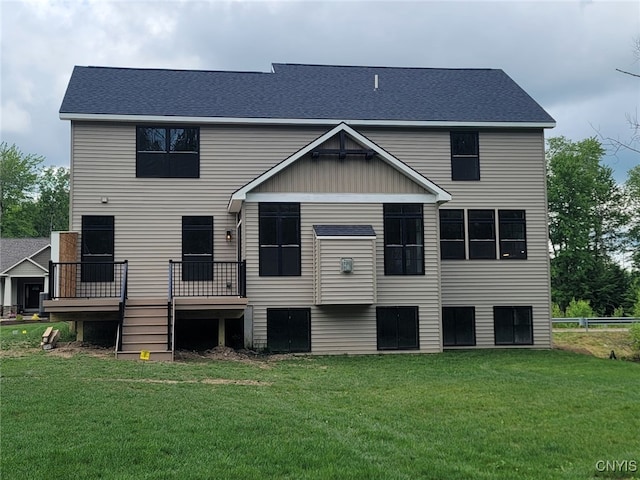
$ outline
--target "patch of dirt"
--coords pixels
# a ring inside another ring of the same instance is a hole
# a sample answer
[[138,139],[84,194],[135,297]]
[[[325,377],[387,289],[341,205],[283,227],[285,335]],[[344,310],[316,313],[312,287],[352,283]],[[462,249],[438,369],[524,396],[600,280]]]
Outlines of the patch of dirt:
[[593,356],[592,352],[585,348],[572,346],[570,345],[558,345],[554,344],[553,347],[554,349],[572,352],[573,353],[581,354]]
[[33,349],[29,347],[13,346],[6,348],[2,348],[0,351],[0,358],[16,358],[23,357],[27,356],[31,354]]
[[100,379],[103,381],[111,381],[124,382],[139,383],[162,384],[197,384],[220,385],[230,385],[253,386],[271,386],[273,382],[265,382],[254,380],[223,379],[221,378],[206,378],[201,380],[184,380],[150,379]]
[[77,355],[82,355],[101,358],[115,358],[114,349],[105,347],[98,346],[79,341],[73,341],[71,342],[60,342],[51,350],[47,351],[48,355],[66,358],[71,358]]
[[219,346],[202,352],[182,350],[176,350],[174,357],[175,361],[188,362],[210,360],[221,360],[234,361],[249,364],[263,368],[270,368],[270,363],[287,359],[292,358],[292,355],[286,354],[271,355],[257,352],[252,350],[235,350],[231,348],[223,346]]
[[[48,355],[65,358],[71,358],[78,354],[82,355],[103,358],[115,358],[114,348],[108,348],[77,341],[72,342],[58,342],[55,348],[45,351]],[[28,356],[42,350],[41,346],[34,346],[26,344],[16,344],[0,350],[0,358],[16,358]]]

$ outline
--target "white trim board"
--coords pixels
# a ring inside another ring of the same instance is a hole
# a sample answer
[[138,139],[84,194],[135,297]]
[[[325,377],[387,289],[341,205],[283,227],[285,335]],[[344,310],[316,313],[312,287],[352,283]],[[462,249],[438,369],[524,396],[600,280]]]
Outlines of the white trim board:
[[342,123],[357,126],[423,127],[442,128],[555,128],[556,122],[519,122],[497,121],[486,122],[476,121],[471,122],[426,120],[389,120],[343,119],[312,119],[255,117],[253,118],[233,117],[168,116],[156,115],[111,114],[59,113],[59,118],[63,120],[88,121],[135,122],[170,123],[226,124],[254,124],[277,125],[334,125]]
[[283,193],[248,193],[245,198],[246,203],[259,202],[288,202],[311,203],[415,203],[422,203],[424,204],[437,203],[437,199],[435,195],[429,194],[385,194],[321,193],[307,193],[303,192]]
[[350,235],[348,236],[345,235],[341,236],[324,236],[315,234],[315,238],[322,240],[376,240],[377,236]]

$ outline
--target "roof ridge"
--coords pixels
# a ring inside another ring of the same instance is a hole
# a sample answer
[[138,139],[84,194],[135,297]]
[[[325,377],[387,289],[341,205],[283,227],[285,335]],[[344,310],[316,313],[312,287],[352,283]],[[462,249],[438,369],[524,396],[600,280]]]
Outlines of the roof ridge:
[[75,68],[90,69],[119,70],[142,71],[178,72],[214,73],[235,74],[269,74],[272,72],[233,70],[217,70],[195,69],[181,69],[173,68],[151,67],[118,67],[94,65],[75,65]]
[[344,68],[373,68],[378,69],[401,70],[436,70],[459,71],[502,71],[502,69],[481,67],[476,68],[442,67],[423,67],[391,66],[363,65],[349,65],[327,64],[316,64],[294,63],[277,63],[272,63],[273,66],[292,66],[315,67]]
[[441,67],[398,66],[366,65],[350,65],[328,64],[284,63],[273,62],[271,71],[239,70],[192,69],[184,68],[143,67],[126,67],[95,65],[75,65],[75,68],[90,69],[142,71],[175,72],[213,73],[226,74],[253,74],[266,75],[275,73],[275,67],[302,67],[325,68],[356,69],[402,70],[410,70],[423,71],[427,70],[436,71],[502,71],[502,69],[481,67],[475,68]]

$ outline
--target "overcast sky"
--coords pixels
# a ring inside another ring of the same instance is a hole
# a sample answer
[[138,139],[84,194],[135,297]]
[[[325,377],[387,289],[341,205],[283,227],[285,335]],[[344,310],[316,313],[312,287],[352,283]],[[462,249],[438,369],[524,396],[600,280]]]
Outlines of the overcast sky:
[[[272,62],[353,65],[471,68],[502,68],[557,120],[557,128],[547,131],[547,137],[563,135],[576,141],[596,134],[627,140],[633,135],[625,117],[640,113],[640,79],[616,72],[618,68],[640,74],[640,62],[633,54],[634,39],[640,38],[640,1],[478,2],[289,1],[285,2],[257,1],[206,2],[198,1],[39,0],[1,1],[1,139],[27,152],[44,156],[48,164],[69,166],[69,122],[59,120],[58,111],[74,65],[257,71],[270,72]],[[639,162],[640,155],[621,152],[606,157],[618,181],[624,181],[627,170]]]

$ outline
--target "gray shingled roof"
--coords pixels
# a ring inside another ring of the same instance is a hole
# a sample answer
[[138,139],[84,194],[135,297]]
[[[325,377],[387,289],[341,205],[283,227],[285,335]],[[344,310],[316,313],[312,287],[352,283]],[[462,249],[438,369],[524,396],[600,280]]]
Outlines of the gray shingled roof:
[[376,236],[375,231],[371,225],[312,225],[317,236]]
[[[0,273],[3,272],[26,258],[31,256],[50,244],[50,238],[0,238]],[[48,268],[44,264],[43,267]]]
[[[300,119],[459,122],[519,122],[554,123],[553,119],[503,71],[498,69],[455,69],[331,66],[288,64],[273,64],[274,73],[86,67],[75,67],[60,110],[60,114],[95,114],[278,119]],[[374,91],[374,75],[378,75],[378,89]]]

